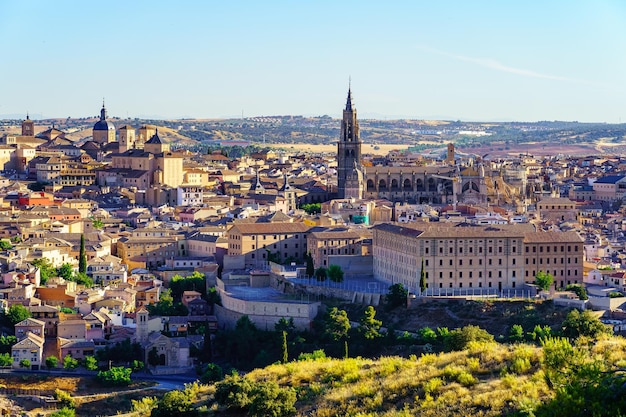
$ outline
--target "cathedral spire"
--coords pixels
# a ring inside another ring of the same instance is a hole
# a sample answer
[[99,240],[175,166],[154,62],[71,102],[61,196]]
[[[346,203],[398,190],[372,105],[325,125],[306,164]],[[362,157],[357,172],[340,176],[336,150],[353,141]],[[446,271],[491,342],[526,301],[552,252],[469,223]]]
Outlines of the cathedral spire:
[[107,117],[107,114],[105,106],[104,97],[103,99],[103,103],[102,108],[100,114],[100,120],[105,121]]
[[349,81],[349,87],[348,92],[346,105],[345,110],[348,111],[353,111],[352,97],[351,94],[351,78]]

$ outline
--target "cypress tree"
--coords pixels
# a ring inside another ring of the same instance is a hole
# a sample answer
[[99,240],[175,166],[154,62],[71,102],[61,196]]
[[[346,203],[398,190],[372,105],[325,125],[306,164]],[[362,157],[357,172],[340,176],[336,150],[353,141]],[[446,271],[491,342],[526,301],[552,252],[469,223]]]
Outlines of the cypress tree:
[[85,247],[85,241],[84,234],[81,234],[80,246],[79,263],[79,273],[81,273],[86,274],[87,268],[87,263]]
[[287,332],[283,330],[282,333],[282,361],[284,364],[288,362],[288,353],[287,336]]
[[424,267],[424,258],[422,258],[421,268],[420,283],[420,287],[421,293],[424,293],[425,292],[427,288],[426,275]]

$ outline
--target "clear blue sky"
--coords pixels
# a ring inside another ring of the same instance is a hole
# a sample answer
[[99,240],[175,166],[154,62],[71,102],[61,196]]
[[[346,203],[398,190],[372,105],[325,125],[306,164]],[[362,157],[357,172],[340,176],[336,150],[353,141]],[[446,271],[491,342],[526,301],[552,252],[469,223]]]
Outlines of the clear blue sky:
[[167,118],[245,116],[272,115],[329,115],[340,118],[350,75],[355,103],[361,118],[443,118],[482,121],[513,120],[523,121],[564,120],[626,122],[626,2],[622,1],[355,1],[122,1],[0,0],[0,115],[31,113],[45,117],[83,117],[97,114],[104,96],[110,115],[122,117],[162,116]]

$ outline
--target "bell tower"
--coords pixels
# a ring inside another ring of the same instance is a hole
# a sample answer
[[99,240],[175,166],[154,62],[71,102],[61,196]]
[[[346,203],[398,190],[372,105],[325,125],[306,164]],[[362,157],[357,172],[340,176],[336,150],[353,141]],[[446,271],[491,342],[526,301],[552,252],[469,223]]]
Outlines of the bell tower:
[[361,189],[362,176],[353,175],[361,170],[361,147],[362,143],[360,139],[356,108],[352,105],[351,88],[349,87],[347,99],[341,124],[340,137],[338,144],[337,164],[338,178],[338,198],[344,198],[355,197],[360,198],[360,196],[351,195],[351,192],[346,193],[346,189],[350,190]]

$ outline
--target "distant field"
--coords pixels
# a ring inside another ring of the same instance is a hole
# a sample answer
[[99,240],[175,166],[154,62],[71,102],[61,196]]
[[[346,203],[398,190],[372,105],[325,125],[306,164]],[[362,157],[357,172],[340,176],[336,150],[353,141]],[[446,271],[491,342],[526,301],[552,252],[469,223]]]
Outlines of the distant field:
[[[337,149],[337,144],[331,144],[317,145],[302,143],[298,143],[294,144],[268,144],[267,146],[274,148],[281,148],[296,151],[304,151],[316,153],[336,153]],[[384,155],[393,150],[406,150],[410,145],[403,145],[383,144],[379,145],[363,144],[362,147],[362,153],[365,154],[370,153],[375,154]],[[375,150],[373,146],[377,146],[379,149]]]

